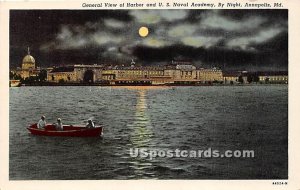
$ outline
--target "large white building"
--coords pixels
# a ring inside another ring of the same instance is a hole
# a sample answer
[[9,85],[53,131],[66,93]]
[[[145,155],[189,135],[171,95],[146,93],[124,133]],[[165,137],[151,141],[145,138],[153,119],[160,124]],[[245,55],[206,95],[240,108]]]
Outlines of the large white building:
[[210,69],[198,68],[190,64],[181,64],[169,66],[135,66],[135,64],[131,64],[131,66],[114,66],[92,65],[76,65],[67,67],[55,68],[50,72],[48,73],[47,80],[50,82],[72,82],[76,83],[80,82],[87,83],[97,83],[120,84],[150,84],[154,85],[167,84],[198,84],[202,83],[223,82],[222,70],[215,68]]

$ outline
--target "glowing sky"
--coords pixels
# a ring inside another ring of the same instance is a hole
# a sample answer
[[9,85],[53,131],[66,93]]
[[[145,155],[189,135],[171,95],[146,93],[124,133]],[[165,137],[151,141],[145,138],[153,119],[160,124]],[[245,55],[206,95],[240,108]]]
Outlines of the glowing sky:
[[[12,10],[10,22],[10,62],[12,67],[19,65],[29,45],[33,56],[41,66],[69,64],[100,64],[104,62],[111,62],[115,63],[130,62],[133,57],[137,63],[148,64],[164,64],[174,59],[189,60],[197,65],[227,67],[227,69],[247,69],[262,70],[266,69],[277,70],[287,70],[288,62],[288,21],[287,10],[113,10],[92,10],[86,11],[72,10]],[[149,29],[149,34],[145,37],[141,37],[138,31],[143,25]]]

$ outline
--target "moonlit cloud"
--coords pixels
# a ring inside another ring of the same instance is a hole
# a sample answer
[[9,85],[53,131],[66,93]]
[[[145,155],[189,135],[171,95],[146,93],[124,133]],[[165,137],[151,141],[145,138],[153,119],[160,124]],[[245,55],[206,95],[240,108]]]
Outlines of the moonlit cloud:
[[186,37],[182,38],[182,42],[186,45],[197,47],[203,47],[207,48],[211,47],[217,43],[221,38],[212,37],[196,36],[191,37],[190,35],[190,37]]
[[109,33],[102,32],[98,32],[92,35],[92,41],[93,39],[92,43],[94,41],[99,45],[104,45],[110,43],[119,43],[123,41],[123,39],[121,37],[113,35]]
[[130,14],[140,23],[149,24],[153,24],[157,23],[161,21],[161,17],[157,14],[155,14],[155,12],[151,10],[132,10]]
[[243,49],[247,49],[248,45],[252,44],[253,43],[257,44],[260,43],[264,42],[274,37],[279,34],[282,30],[278,28],[272,28],[264,30],[263,30],[259,32],[253,36],[249,37],[241,37],[233,39],[229,41],[228,40],[227,46],[232,47],[238,47]]
[[[188,10],[132,10],[128,13],[138,22],[133,22],[129,23],[112,18],[103,19],[103,23],[87,21],[84,25],[62,25],[60,31],[56,37],[56,41],[44,44],[41,49],[46,49],[50,47],[56,49],[80,48],[87,45],[96,44],[102,46],[110,45],[110,47],[114,44],[117,46],[121,44],[128,43],[153,47],[157,47],[169,46],[173,44],[181,43],[187,46],[208,48],[213,46],[222,40],[226,41],[225,45],[231,48],[240,48],[246,50],[249,45],[253,43],[261,43],[273,37],[281,32],[280,27],[274,28],[268,27],[264,28],[259,27],[268,20],[260,16],[251,16],[241,20],[231,19],[220,15],[220,11],[213,11],[206,13],[204,17],[198,21],[193,23],[189,23],[185,21],[188,16]],[[252,31],[251,36],[247,35],[243,36],[238,36],[228,39],[223,35],[218,35],[211,33],[202,34],[206,30],[212,30],[216,31],[217,29],[232,32],[247,32]],[[152,24],[150,35],[141,41],[137,31],[140,26],[139,24]],[[112,33],[111,29],[116,29],[124,31],[119,34]],[[171,24],[166,24],[163,22],[174,22],[178,20],[183,20],[182,22]],[[91,29],[94,32],[86,32]]]
[[170,43],[165,41],[161,39],[158,39],[151,37],[144,39],[142,42],[143,45],[153,47],[162,47],[168,45],[170,45]]
[[60,40],[70,39],[73,35],[69,28],[65,26],[64,25],[61,29],[60,33],[57,35],[57,39]]
[[174,27],[170,27],[169,32],[168,30],[168,35],[171,37],[175,37],[173,38],[179,37],[183,37],[189,35],[194,35],[192,34],[196,31],[197,27],[197,26],[192,25],[188,24],[184,24],[182,25],[178,25]]
[[211,15],[211,16],[204,19],[201,23],[201,27],[205,28],[209,28],[222,29],[229,31],[244,30],[254,29],[258,27],[267,20],[265,19],[260,17],[254,16],[248,18],[244,20],[231,20],[227,18],[223,17],[222,17],[219,15]]
[[105,19],[104,22],[106,26],[113,28],[121,28],[125,27],[125,23],[114,19]]
[[165,19],[165,20],[170,22],[183,19],[188,15],[188,11],[186,10],[162,10],[161,12],[160,10],[158,14],[162,17],[161,18]]
[[[53,49],[69,49],[71,48],[76,49],[81,48],[90,42],[89,41],[85,36],[84,36],[80,33],[75,34],[70,28],[69,26],[62,26],[60,32],[57,34],[56,39],[57,40],[46,43],[41,46],[41,50],[48,51],[46,50]],[[77,27],[73,28],[78,32],[79,28]]]
[[183,19],[187,16],[187,11],[185,10],[132,10],[130,14],[140,23],[149,24],[153,24],[157,23],[161,21],[166,21],[170,22],[178,20]]

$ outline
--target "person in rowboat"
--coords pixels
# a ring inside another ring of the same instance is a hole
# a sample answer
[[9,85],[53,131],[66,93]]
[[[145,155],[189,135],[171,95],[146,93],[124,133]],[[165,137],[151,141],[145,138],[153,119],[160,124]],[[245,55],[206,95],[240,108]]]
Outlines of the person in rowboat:
[[56,130],[61,131],[63,131],[63,126],[60,118],[58,118],[57,121],[58,122],[54,124],[56,128]]
[[90,119],[88,119],[88,124],[85,126],[88,128],[95,128],[94,122]]
[[41,116],[41,118],[37,124],[37,128],[40,129],[44,129],[46,125],[45,116]]

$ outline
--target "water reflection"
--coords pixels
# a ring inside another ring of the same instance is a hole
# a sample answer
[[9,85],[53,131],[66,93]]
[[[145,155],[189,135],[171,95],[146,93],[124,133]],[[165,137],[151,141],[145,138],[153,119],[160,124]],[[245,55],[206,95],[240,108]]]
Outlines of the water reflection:
[[149,117],[147,113],[146,90],[139,90],[137,91],[138,95],[134,120],[130,127],[133,131],[130,139],[132,144],[135,148],[148,147],[151,140],[151,138],[153,134],[151,130],[151,122]]
[[[137,92],[137,100],[135,116],[132,124],[127,125],[132,131],[130,138],[132,148],[149,148],[151,145],[152,138],[153,136],[151,120],[147,112],[147,93],[146,89],[138,89]],[[152,167],[152,163],[146,158],[135,157],[130,167],[134,170],[135,176],[136,178],[147,177],[154,177],[154,173],[150,171],[146,171]]]

